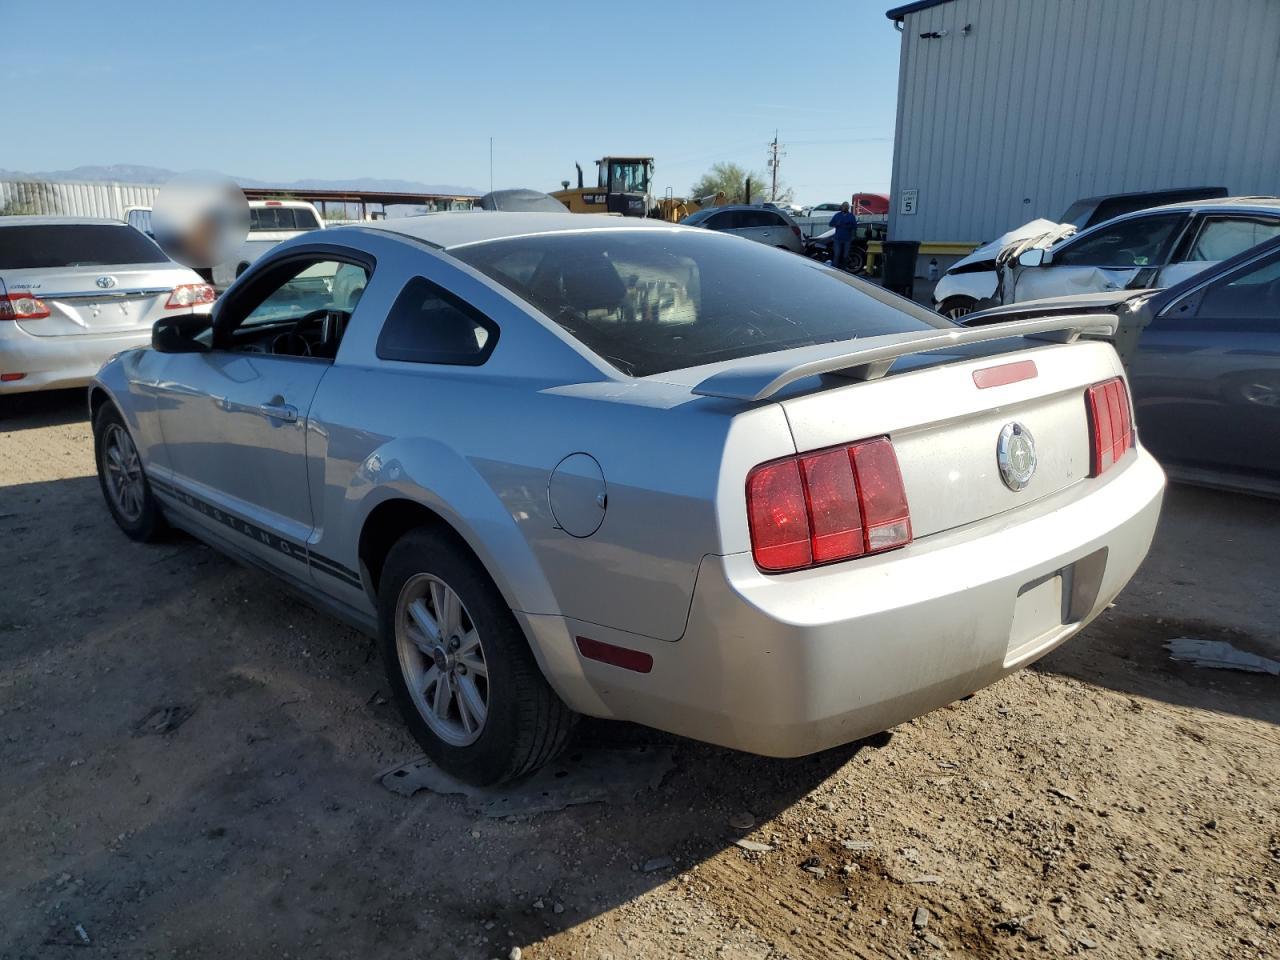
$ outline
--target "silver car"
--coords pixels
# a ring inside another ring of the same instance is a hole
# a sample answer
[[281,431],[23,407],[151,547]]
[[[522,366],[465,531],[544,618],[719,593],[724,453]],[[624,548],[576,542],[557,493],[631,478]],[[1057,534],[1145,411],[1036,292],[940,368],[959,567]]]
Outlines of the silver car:
[[106,359],[123,350],[149,343],[154,322],[177,312],[209,311],[215,293],[195,272],[172,261],[149,237],[123,222],[103,219],[0,216],[0,395],[86,385]]
[[681,221],[682,225],[699,227],[724,233],[802,254],[804,248],[803,237],[799,226],[783,211],[773,207],[746,205],[731,205],[709,208],[695,212]]
[[100,481],[110,513],[129,536],[145,541],[176,525],[279,579],[378,639],[394,697],[422,748],[445,769],[479,784],[514,778],[548,760],[564,745],[577,714],[626,719],[730,747],[776,756],[798,756],[870,735],[963,696],[1038,658],[1090,622],[1125,585],[1148,550],[1163,496],[1164,474],[1135,440],[1123,371],[1111,345],[1075,339],[1108,318],[1057,318],[964,331],[918,305],[823,265],[728,236],[645,220],[476,211],[333,229],[284,243],[249,268],[206,317],[175,317],[157,324],[153,345],[112,359],[89,390]]

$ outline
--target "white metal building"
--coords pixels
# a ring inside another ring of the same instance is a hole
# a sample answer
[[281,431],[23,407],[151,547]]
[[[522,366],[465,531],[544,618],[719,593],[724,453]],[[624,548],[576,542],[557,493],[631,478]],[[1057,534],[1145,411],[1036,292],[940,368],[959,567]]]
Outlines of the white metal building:
[[0,214],[86,216],[123,220],[128,206],[151,206],[160,190],[160,185],[136,184],[114,182],[16,181],[0,181]]
[[1280,0],[920,0],[887,11],[902,33],[890,221],[890,238],[942,242],[982,242],[1038,216],[1057,220],[1076,198],[1172,187],[1225,186],[1234,195],[1280,193]]

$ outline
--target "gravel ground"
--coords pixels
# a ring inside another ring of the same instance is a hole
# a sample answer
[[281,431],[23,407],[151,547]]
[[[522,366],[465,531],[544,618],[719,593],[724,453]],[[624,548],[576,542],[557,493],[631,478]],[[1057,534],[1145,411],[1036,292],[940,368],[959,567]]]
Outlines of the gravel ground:
[[574,748],[661,744],[675,747],[675,770],[631,803],[587,805],[525,819],[480,819],[454,797],[392,795],[373,775],[417,752],[392,712],[371,643],[193,540],[138,546],[117,533],[100,502],[79,392],[10,402],[0,428],[0,914],[0,957],[239,957],[508,957],[517,946],[525,957],[1004,957],[1235,958],[1280,956],[1279,680],[1172,664],[1159,645],[1173,636],[1223,637],[1262,653],[1280,651],[1274,572],[1280,565],[1280,512],[1274,503],[1175,487],[1151,559],[1111,612],[1037,666],[870,742],[795,761],[773,761],[720,750],[621,724],[584,722]]

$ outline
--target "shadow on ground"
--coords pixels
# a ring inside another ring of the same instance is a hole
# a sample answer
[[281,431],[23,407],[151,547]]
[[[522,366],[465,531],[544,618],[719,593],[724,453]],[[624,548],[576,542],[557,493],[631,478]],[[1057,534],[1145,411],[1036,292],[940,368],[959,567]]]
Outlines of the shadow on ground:
[[86,388],[67,389],[10,395],[0,395],[0,434],[8,432],[60,425],[88,419],[88,405]]
[[[626,804],[594,804],[527,819],[478,819],[455,797],[394,795],[374,782],[374,774],[417,753],[388,700],[370,640],[323,617],[273,584],[186,537],[156,546],[131,543],[113,528],[92,476],[4,488],[7,517],[0,524],[6,543],[0,611],[0,834],[0,941],[18,957],[81,944],[77,924],[99,948],[195,956],[341,943],[343,955],[418,947],[448,930],[425,956],[503,956],[512,943],[532,943],[626,903],[745,835],[728,821],[744,809],[763,825],[818,787],[858,751],[851,746],[794,762],[733,753],[617,722],[584,721],[571,749],[664,744],[675,749],[675,773]],[[172,731],[154,723],[156,715],[178,719]]]

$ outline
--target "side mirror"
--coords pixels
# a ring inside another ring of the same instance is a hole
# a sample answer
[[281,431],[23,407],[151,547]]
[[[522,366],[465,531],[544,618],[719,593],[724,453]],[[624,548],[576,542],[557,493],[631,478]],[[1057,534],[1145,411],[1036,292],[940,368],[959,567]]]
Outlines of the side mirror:
[[211,348],[195,338],[210,328],[212,321],[210,315],[189,313],[164,318],[155,322],[153,326],[151,348],[157,352],[169,354],[206,352]]
[[1024,267],[1038,267],[1042,265],[1046,262],[1046,251],[1041,248],[1032,248],[1022,253],[1018,259],[1019,264]]

